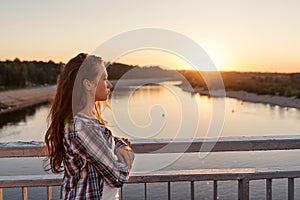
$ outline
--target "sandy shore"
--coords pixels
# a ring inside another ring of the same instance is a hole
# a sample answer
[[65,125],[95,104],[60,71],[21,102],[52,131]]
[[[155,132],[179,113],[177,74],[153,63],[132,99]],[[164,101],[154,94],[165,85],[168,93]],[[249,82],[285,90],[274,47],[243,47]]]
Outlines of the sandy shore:
[[[244,101],[252,102],[257,103],[263,103],[267,104],[276,105],[283,107],[287,107],[300,109],[300,99],[295,97],[274,96],[270,95],[258,95],[254,93],[251,93],[243,91],[226,91],[226,93],[224,93],[224,91],[217,90],[210,93],[201,89],[196,88],[194,91],[204,95],[209,95],[213,97],[222,97],[226,96],[226,97],[238,99]],[[186,88],[182,88],[183,90],[187,90]],[[189,91],[191,91],[190,88]]]
[[274,105],[278,105],[278,106],[295,108],[300,109],[300,99],[295,97],[286,97],[280,96],[262,95],[258,95],[253,93],[249,93],[244,91],[229,91],[225,93],[227,97],[235,98],[240,100],[253,102],[260,103],[264,103]]
[[48,102],[52,97],[54,93],[55,89],[55,86],[48,86],[46,87],[30,88],[14,90],[0,92],[0,114],[6,113],[22,109],[36,104]]

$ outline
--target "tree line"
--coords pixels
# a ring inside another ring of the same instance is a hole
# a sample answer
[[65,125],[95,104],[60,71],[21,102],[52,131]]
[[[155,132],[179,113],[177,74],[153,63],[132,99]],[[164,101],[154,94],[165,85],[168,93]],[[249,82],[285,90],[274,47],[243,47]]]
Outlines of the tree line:
[[51,84],[56,84],[57,77],[63,67],[63,63],[55,63],[52,61],[47,62],[37,61],[21,61],[17,58],[12,61],[8,60],[4,61],[0,61],[0,89],[2,90],[14,88],[19,88],[31,86],[37,86]]
[[[230,91],[244,91],[261,95],[274,95],[290,97],[294,97],[300,98],[300,73],[269,73],[249,72],[205,72],[191,71],[185,70],[179,72],[186,78],[193,88],[202,88],[207,91],[208,89],[206,82],[209,81],[211,86],[214,84],[214,80],[208,80],[207,76],[208,77],[214,77],[213,74],[215,73],[219,73],[223,81],[225,90]],[[215,89],[221,89],[219,88],[212,88]]]
[[[0,61],[0,90],[4,90],[11,89],[27,87],[56,84],[57,78],[62,69],[65,64],[63,63],[55,63],[52,61],[47,62],[37,61],[21,61],[17,58],[12,61]],[[170,77],[176,73],[156,67],[148,67],[142,68],[138,66],[127,65],[120,63],[111,63],[107,69],[110,80],[117,80],[121,78],[145,78],[166,77],[164,76]]]

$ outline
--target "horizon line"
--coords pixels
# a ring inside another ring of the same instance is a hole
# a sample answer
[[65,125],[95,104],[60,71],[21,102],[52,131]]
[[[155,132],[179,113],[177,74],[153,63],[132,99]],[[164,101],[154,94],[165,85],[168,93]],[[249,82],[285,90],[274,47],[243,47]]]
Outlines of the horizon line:
[[[282,74],[299,74],[300,72],[300,71],[291,72],[275,71],[258,71],[240,70],[236,70],[232,69],[226,70],[206,70],[188,69],[184,68],[166,69],[165,68],[158,65],[140,66],[140,65],[124,63],[120,62],[112,62],[112,63],[128,65],[129,66],[137,66],[142,68],[147,67],[158,67],[164,70],[168,70],[187,71],[192,71],[211,72],[232,72],[251,73],[263,73]],[[11,60],[9,59],[4,60],[0,60],[0,62],[5,62],[9,61],[12,62],[18,59],[21,62],[46,62],[44,63],[52,62],[56,64],[67,64],[62,61],[55,61],[51,59],[50,59],[47,61],[40,59],[42,60],[31,59],[33,60],[21,60],[21,59],[17,57]],[[109,62],[111,61],[106,61]]]

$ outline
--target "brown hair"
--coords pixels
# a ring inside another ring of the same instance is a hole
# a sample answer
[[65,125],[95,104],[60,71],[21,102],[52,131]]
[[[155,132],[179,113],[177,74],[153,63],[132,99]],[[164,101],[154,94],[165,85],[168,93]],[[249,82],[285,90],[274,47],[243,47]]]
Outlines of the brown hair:
[[[91,81],[94,81],[99,73],[98,64],[104,61],[99,57],[80,53],[75,57],[70,60],[64,67],[57,80],[56,92],[53,100],[51,106],[50,112],[48,118],[48,128],[46,132],[44,140],[48,156],[47,160],[50,159],[50,169],[45,170],[52,170],[52,172],[57,173],[61,172],[63,157],[64,148],[63,146],[64,128],[65,124],[71,120],[75,114],[84,108],[86,104],[86,96],[85,89],[83,85],[83,80],[87,79]],[[97,112],[96,116],[102,123],[106,122],[102,119],[100,112],[100,104],[95,104],[95,108]]]

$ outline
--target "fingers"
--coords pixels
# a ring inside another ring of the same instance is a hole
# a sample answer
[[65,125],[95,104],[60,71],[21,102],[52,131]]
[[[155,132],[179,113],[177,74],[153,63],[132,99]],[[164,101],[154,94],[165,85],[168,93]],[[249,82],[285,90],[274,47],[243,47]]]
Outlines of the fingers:
[[125,164],[131,169],[133,161],[135,157],[133,152],[130,146],[131,144],[131,142],[126,138],[122,138],[123,142],[128,145],[122,147],[118,149],[117,154],[118,159],[120,162]]
[[130,159],[130,160],[134,160],[135,156],[133,151],[131,147],[129,146],[123,146],[125,147],[121,147],[121,149],[126,151],[127,152]]
[[134,159],[134,153],[131,151],[127,151],[127,149],[125,155],[124,153],[124,158],[126,163],[130,169],[132,168],[132,164]]
[[126,147],[122,147],[118,150],[117,155],[119,161],[125,164],[130,168],[132,167],[132,164],[135,157],[133,152],[132,151],[130,147],[124,146]]
[[131,142],[126,138],[122,138],[122,139],[127,145],[131,146]]
[[119,151],[123,153],[120,153],[120,159],[121,157],[120,162],[121,162],[125,164],[131,169],[132,162],[131,161],[130,156],[129,156],[127,151],[121,150]]
[[117,156],[118,160],[122,163],[125,163],[126,164],[124,157],[123,158],[122,154],[117,154]]
[[123,155],[124,157],[125,162],[130,169],[132,168],[132,163],[133,161],[130,157],[130,153],[127,152]]
[[127,153],[125,155],[125,159],[129,164],[131,169],[131,166],[134,160],[134,153],[131,151],[127,151]]

